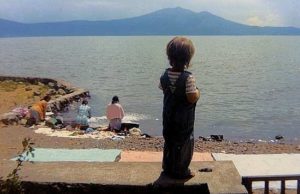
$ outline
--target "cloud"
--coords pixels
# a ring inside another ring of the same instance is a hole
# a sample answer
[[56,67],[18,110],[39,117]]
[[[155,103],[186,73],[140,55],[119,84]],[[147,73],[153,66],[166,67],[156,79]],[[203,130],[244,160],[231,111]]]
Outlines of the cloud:
[[248,24],[254,26],[263,26],[264,22],[262,19],[257,16],[253,16],[249,18],[248,18],[246,22]]
[[265,15],[257,16],[252,16],[246,19],[245,23],[249,25],[256,26],[282,26],[282,22],[283,23],[280,16],[275,14],[269,14]]

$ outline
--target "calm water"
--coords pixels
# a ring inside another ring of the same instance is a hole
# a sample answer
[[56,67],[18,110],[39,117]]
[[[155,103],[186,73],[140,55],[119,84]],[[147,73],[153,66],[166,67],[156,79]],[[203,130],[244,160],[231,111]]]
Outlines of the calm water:
[[[195,134],[205,136],[212,134],[224,134],[226,139],[272,139],[276,135],[280,134],[290,139],[300,138],[300,37],[256,36],[235,37],[219,36],[195,36],[191,37],[196,47],[196,53],[191,70],[196,78],[198,87],[201,88],[202,95],[196,111]],[[91,105],[95,116],[103,116],[107,104],[113,95],[118,95],[128,115],[141,124],[142,130],[153,135],[161,135],[162,92],[157,87],[160,75],[168,65],[165,53],[165,46],[171,37],[153,36],[155,37],[65,37],[31,38],[8,38],[0,39],[0,74],[27,76],[37,76],[64,79],[78,86],[89,89],[92,95]]]

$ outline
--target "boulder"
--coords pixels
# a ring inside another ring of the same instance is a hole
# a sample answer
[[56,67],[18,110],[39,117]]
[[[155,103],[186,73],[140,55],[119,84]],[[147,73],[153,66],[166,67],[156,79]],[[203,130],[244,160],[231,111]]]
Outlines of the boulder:
[[24,119],[24,118],[20,120],[19,123],[20,124],[22,125],[26,125],[27,121],[27,119]]
[[47,95],[55,95],[56,94],[56,90],[52,89],[50,89],[47,91]]
[[25,91],[31,91],[33,89],[31,87],[27,86],[26,88],[25,86]]
[[33,94],[35,96],[41,96],[41,92],[39,91],[34,91]]
[[66,88],[65,90],[67,94],[68,94],[72,93],[76,90],[71,88],[70,89]]
[[53,88],[57,85],[55,83],[51,82],[49,82],[48,85],[49,87]]
[[6,125],[17,124],[18,124],[19,120],[19,115],[17,113],[9,112],[10,113],[5,113],[0,116],[0,121]]
[[60,88],[61,89],[58,89],[57,93],[60,95],[65,95],[66,94],[65,90]]
[[38,85],[42,87],[46,86],[45,85],[44,83],[40,82],[38,82]]
[[60,89],[66,89],[66,86],[61,83],[57,83],[57,87]]

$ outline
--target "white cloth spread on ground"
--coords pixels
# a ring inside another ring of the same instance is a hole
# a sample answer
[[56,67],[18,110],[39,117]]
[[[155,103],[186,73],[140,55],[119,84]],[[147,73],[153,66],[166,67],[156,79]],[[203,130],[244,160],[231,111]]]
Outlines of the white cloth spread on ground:
[[43,134],[49,136],[61,137],[74,138],[87,138],[102,139],[111,138],[115,136],[116,135],[114,132],[108,131],[99,131],[95,130],[94,132],[88,133],[84,133],[84,131],[76,131],[60,130],[56,130],[49,128],[39,128],[34,131],[36,133]]

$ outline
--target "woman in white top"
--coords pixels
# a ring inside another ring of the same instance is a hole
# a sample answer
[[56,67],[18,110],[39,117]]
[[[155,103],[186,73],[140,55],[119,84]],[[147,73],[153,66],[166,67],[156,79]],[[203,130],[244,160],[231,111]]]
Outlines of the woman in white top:
[[118,131],[122,128],[121,127],[122,120],[124,116],[124,112],[123,108],[119,102],[119,100],[118,96],[114,96],[112,99],[112,102],[109,104],[108,105],[106,109],[106,116],[109,121],[109,128],[110,130],[114,130]]

